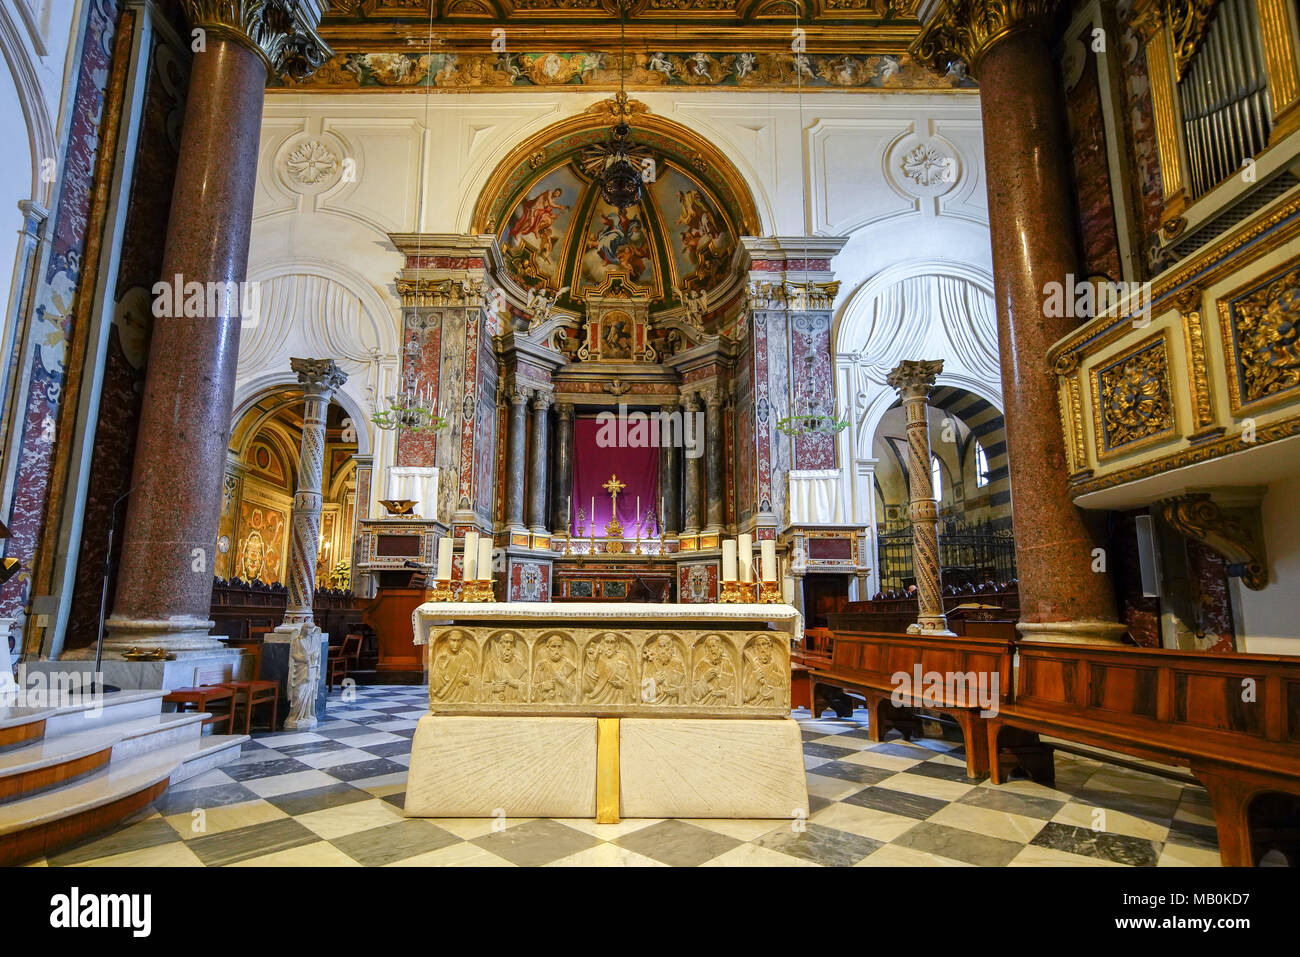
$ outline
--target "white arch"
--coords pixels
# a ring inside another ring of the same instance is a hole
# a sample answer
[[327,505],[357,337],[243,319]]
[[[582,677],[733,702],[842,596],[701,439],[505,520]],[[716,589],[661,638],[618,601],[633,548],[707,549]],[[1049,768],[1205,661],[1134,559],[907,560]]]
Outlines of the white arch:
[[[247,381],[237,386],[231,424],[231,430],[246,415],[255,404],[270,394],[282,389],[298,387],[297,377],[290,369],[282,372],[272,372]],[[369,425],[369,417],[357,397],[349,393],[345,387],[333,393],[331,401],[339,404],[356,425],[358,454],[369,455],[372,451],[371,429]],[[257,431],[250,429],[250,435]]]
[[53,122],[47,108],[43,90],[22,37],[22,33],[7,4],[0,4],[0,51],[9,67],[22,109],[23,119],[27,129],[32,166],[31,199],[47,209],[50,201],[54,178],[49,176],[49,182],[42,182],[41,169],[42,160],[46,158],[57,159],[58,151]]

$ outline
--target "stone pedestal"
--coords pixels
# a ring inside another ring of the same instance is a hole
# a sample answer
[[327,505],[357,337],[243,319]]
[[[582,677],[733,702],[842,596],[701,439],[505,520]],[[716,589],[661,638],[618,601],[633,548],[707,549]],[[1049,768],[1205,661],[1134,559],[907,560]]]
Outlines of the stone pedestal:
[[[266,635],[263,642],[259,679],[277,681],[279,685],[279,699],[277,720],[282,721],[288,716],[291,702],[289,682],[291,642],[295,629],[283,626],[275,631]],[[315,716],[318,723],[326,719],[327,700],[328,635],[322,632],[320,636],[320,655],[321,665],[317,691]]]
[[[407,817],[594,818],[597,814],[597,783],[604,754],[598,759],[597,717],[429,716],[420,719],[413,741],[404,812]],[[611,760],[617,775],[618,818],[802,818],[808,815],[808,798],[799,727],[792,719],[756,719],[616,718],[618,743]]]
[[[174,660],[154,661],[130,661],[106,655],[101,663],[100,671],[106,684],[125,690],[173,689],[196,686],[201,675],[228,672],[236,681],[257,677],[251,673],[251,659],[238,651],[222,646],[211,652],[180,652]],[[74,672],[88,674],[94,671],[94,647],[78,650],[59,659],[25,662],[26,674],[56,675]]]

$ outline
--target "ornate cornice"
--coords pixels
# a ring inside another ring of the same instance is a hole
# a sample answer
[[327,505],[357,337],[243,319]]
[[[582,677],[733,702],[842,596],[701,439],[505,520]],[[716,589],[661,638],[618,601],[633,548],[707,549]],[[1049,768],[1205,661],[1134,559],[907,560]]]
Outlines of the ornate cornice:
[[219,38],[229,39],[250,49],[264,60],[270,77],[287,77],[294,80],[306,79],[333,55],[333,51],[318,34],[317,29],[322,11],[316,0],[180,0],[182,8],[191,25]]
[[941,0],[910,48],[912,55],[938,73],[947,74],[958,64],[964,64],[971,75],[978,75],[979,61],[995,43],[1009,35],[1023,31],[1050,28],[1063,8],[1060,0]]

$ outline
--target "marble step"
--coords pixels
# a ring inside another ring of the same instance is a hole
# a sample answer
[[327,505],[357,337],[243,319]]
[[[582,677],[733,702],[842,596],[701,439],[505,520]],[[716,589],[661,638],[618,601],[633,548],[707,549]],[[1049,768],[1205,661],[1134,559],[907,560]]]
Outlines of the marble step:
[[202,733],[202,722],[206,715],[201,713],[155,714],[89,730],[47,737],[33,744],[0,754],[0,804],[59,786],[97,770],[111,761],[189,741],[196,741]]
[[124,721],[158,714],[165,691],[148,689],[113,692],[103,695],[100,699],[46,708],[16,707],[0,707],[0,752],[27,745],[43,738],[76,731],[82,731]]
[[106,768],[60,788],[0,805],[0,866],[24,863],[112,827],[159,798],[169,785],[238,758],[247,735],[234,735],[210,735],[111,762]]

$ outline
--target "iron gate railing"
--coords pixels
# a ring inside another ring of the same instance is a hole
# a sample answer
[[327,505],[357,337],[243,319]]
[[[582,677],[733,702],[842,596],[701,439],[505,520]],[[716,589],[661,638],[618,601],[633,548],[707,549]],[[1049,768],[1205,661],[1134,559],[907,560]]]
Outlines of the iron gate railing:
[[[990,578],[999,583],[1017,578],[1014,542],[1010,529],[985,523],[967,524],[956,519],[939,523],[939,550],[944,585],[982,584]],[[881,590],[900,589],[915,580],[911,526],[906,525],[877,534],[878,565]]]

